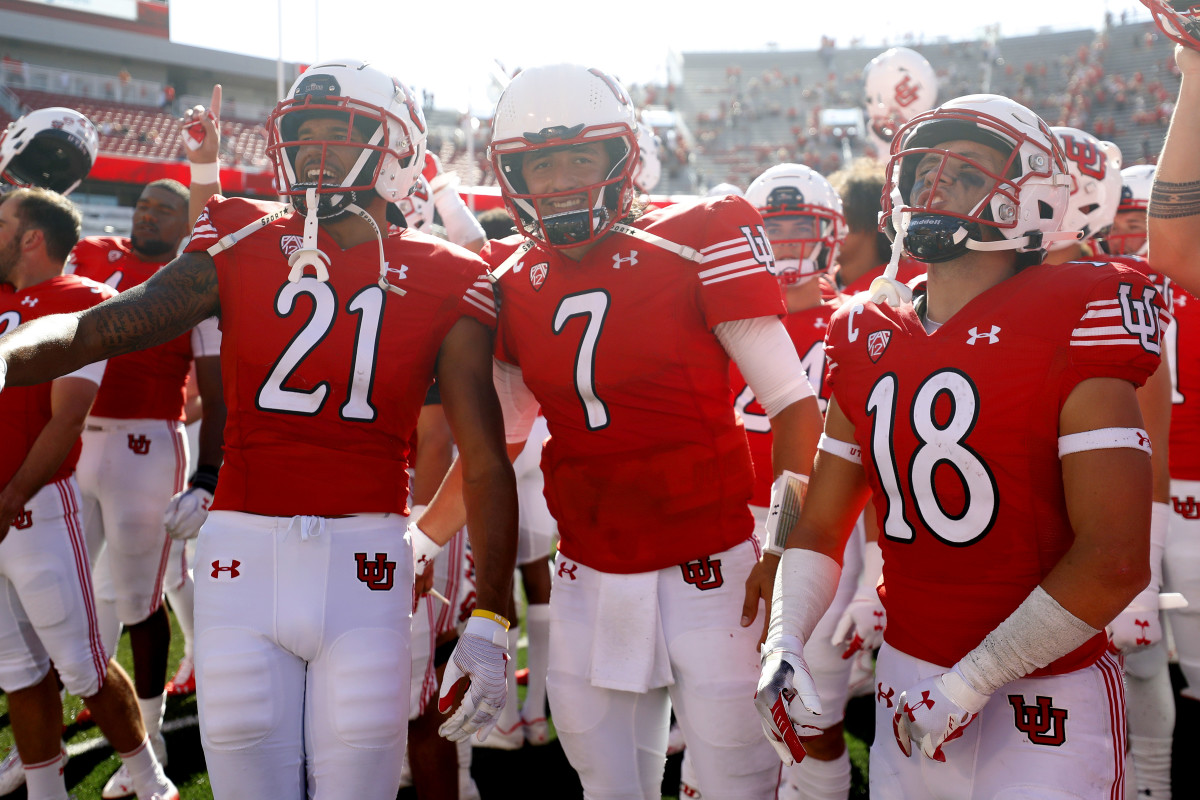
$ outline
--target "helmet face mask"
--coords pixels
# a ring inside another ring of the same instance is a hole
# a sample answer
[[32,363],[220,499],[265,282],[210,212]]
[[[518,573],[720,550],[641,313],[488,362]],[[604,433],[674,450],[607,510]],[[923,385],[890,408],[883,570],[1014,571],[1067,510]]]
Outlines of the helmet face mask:
[[[886,173],[881,226],[891,239],[902,234],[905,252],[914,259],[932,263],[955,259],[971,249],[1012,249],[1023,255],[1017,260],[1024,266],[1043,255],[1043,235],[1057,232],[1066,212],[1070,183],[1061,148],[1045,123],[1030,111],[1014,101],[995,95],[973,95],[950,101],[939,108],[916,117],[896,135]],[[949,207],[948,199],[957,193],[960,201],[955,208]],[[969,208],[960,203],[963,197],[973,198]]]
[[[568,64],[531,68],[517,75],[506,89],[497,105],[489,154],[506,207],[522,233],[553,248],[572,248],[592,243],[604,236],[616,222],[629,213],[634,193],[633,173],[638,163],[637,126],[631,101],[619,83],[599,70]],[[530,164],[542,166],[577,147],[591,159],[598,155],[593,145],[600,144],[609,163],[590,179],[529,186]]]
[[[361,62],[346,61],[316,65],[299,77],[288,98],[280,102],[269,117],[267,155],[275,166],[278,189],[301,213],[307,213],[307,192],[315,189],[318,199],[317,215],[320,219],[338,217],[352,204],[364,205],[370,198],[360,201],[359,194],[374,192],[393,203],[411,192],[424,165],[426,129],[423,115],[407,86]],[[345,173],[336,176],[339,167]]]
[[746,193],[746,199],[758,210],[764,221],[764,229],[775,254],[776,276],[784,287],[800,283],[826,272],[836,263],[838,252],[848,230],[842,210],[841,199],[824,177],[807,166],[798,164],[781,164],[770,168],[752,182]]
[[1200,3],[1195,0],[1142,0],[1142,2],[1151,12],[1157,25],[1167,37],[1179,44],[1194,49],[1200,49]]
[[1104,245],[1108,252],[1117,255],[1145,255],[1148,249],[1146,215],[1156,167],[1152,165],[1135,165],[1121,170],[1122,187],[1114,223],[1105,236]]
[[50,107],[33,111],[14,121],[0,136],[0,182],[22,187],[39,186],[66,195],[75,189],[90,171],[99,149],[99,135],[89,119],[75,110],[61,107]]

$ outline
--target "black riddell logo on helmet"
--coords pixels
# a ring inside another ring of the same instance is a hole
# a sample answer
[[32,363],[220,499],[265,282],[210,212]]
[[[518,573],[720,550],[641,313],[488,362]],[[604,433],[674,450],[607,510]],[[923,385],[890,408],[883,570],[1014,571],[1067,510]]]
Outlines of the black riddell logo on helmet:
[[770,209],[780,209],[795,208],[804,204],[804,198],[802,194],[796,187],[790,186],[781,186],[772,190],[768,196],[766,205]]
[[538,132],[524,132],[523,137],[528,141],[535,144],[541,144],[555,140],[560,140],[575,139],[582,131],[585,125],[582,124],[569,127],[561,125],[552,126],[542,129]]
[[294,93],[294,97],[298,98],[310,96],[320,98],[331,96],[337,96],[341,94],[340,86],[336,79],[329,75],[317,75],[306,79],[298,85]]

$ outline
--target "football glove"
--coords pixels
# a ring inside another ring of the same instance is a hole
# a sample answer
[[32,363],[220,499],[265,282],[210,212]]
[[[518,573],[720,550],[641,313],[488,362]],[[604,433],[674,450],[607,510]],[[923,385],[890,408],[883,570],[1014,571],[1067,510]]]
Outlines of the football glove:
[[900,694],[893,719],[893,731],[897,744],[906,757],[912,757],[914,742],[926,757],[943,763],[946,759],[942,749],[947,742],[960,737],[986,704],[990,696],[979,693],[968,685],[956,666],[950,671],[924,680]]
[[446,666],[438,702],[439,711],[445,715],[452,707],[458,685],[464,682],[468,684],[459,708],[439,729],[439,734],[448,739],[457,742],[476,732],[478,741],[483,741],[494,727],[500,712],[505,705],[507,692],[506,665],[508,658],[508,634],[504,626],[490,617],[471,616]]
[[815,684],[803,656],[803,645],[795,636],[780,636],[773,648],[763,654],[760,678],[755,696],[755,705],[760,715],[765,734],[785,765],[791,765],[805,758],[804,740],[821,734],[820,718],[823,711]]
[[164,516],[164,525],[169,536],[174,539],[183,540],[195,538],[206,519],[215,495],[204,488],[194,486],[174,495],[168,503]]
[[861,584],[837,623],[830,643],[835,647],[847,645],[841,657],[847,660],[860,650],[873,650],[881,646],[886,625],[886,612],[874,588],[865,589]]
[[1134,598],[1126,609],[1119,613],[1108,626],[1112,649],[1127,653],[1155,645],[1163,636],[1159,612],[1159,594],[1156,588],[1147,587]]

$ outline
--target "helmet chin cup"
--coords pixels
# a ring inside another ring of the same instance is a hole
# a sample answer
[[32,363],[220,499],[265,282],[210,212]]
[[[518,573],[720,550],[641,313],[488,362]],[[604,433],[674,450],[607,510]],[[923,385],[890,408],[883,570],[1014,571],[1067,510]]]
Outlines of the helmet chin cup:
[[904,252],[913,259],[926,263],[938,263],[958,258],[968,251],[967,243],[969,239],[982,240],[980,227],[977,223],[964,221],[958,218],[934,214],[912,214],[904,228],[903,235]]

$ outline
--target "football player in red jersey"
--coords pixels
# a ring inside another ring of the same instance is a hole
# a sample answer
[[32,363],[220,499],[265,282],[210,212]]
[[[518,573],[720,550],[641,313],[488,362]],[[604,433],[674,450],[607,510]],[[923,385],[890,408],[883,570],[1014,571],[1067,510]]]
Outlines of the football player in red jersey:
[[[1150,558],[1151,582],[1108,626],[1113,649],[1121,653],[1126,685],[1131,765],[1138,796],[1163,797],[1170,795],[1172,738],[1175,724],[1175,704],[1168,668],[1168,657],[1159,612],[1159,591],[1163,584],[1163,564],[1170,510],[1170,481],[1168,450],[1172,412],[1171,393],[1171,366],[1168,352],[1163,352],[1160,366],[1136,393],[1146,429],[1152,444],[1153,495]],[[1072,189],[1063,229],[1082,231],[1083,241],[1053,243],[1045,261],[1049,264],[1062,264],[1073,260],[1108,261],[1124,264],[1148,276],[1158,288],[1168,309],[1172,308],[1170,280],[1153,273],[1148,262],[1136,255],[1107,255],[1101,245],[1116,244],[1119,251],[1127,245],[1144,245],[1145,218],[1142,210],[1140,223],[1127,217],[1121,223],[1122,232],[1113,237],[1114,219],[1131,188],[1123,183],[1120,152],[1116,145],[1074,128],[1054,126],[1053,130],[1064,152]],[[1141,228],[1141,243],[1127,232]],[[1110,236],[1101,240],[1100,235],[1108,230]],[[1149,176],[1143,181],[1148,194]]]
[[[0,685],[7,694],[14,736],[24,764],[28,796],[40,800],[67,798],[62,769],[66,757],[60,746],[62,706],[50,659],[68,690],[83,698],[132,777],[135,791],[143,799],[178,800],[177,790],[164,775],[141,722],[129,677],[103,650],[98,631],[86,546],[80,524],[78,492],[73,474],[80,450],[79,437],[104,371],[104,362],[81,367],[52,381],[0,394],[0,420],[5,428],[0,447],[0,579],[10,600],[0,618],[2,648]],[[39,188],[17,190],[0,199],[0,278],[9,288],[0,294],[0,336],[7,338],[23,321],[90,308],[116,292],[101,284],[63,273],[64,260],[79,237],[80,213],[58,193]]]
[[[821,422],[817,403],[780,316],[784,311],[773,255],[759,214],[740,197],[712,199],[642,214],[632,202],[637,130],[633,106],[621,85],[599,69],[564,64],[527,69],[513,79],[498,102],[490,154],[507,207],[523,235],[489,243],[482,252],[500,289],[501,316],[496,349],[498,391],[505,406],[508,440],[515,451],[524,444],[540,404],[551,434],[541,454],[546,496],[561,536],[550,603],[549,701],[559,738],[588,796],[659,798],[671,705],[694,755],[700,784],[707,798],[773,798],[780,771],[770,748],[756,741],[758,721],[747,700],[753,691],[760,600],[776,562],[773,554],[761,558],[749,506],[754,478],[745,435],[730,401],[729,366],[734,359],[767,414],[774,430],[778,501],[792,508],[800,502]],[[419,526],[436,541],[445,533],[436,499]],[[790,520],[769,537],[769,550],[781,549]]]
[[[129,632],[135,679],[143,719],[160,760],[167,762],[166,744],[160,730],[165,706],[170,623],[162,598],[165,582],[187,570],[183,546],[174,547],[164,524],[164,510],[185,492],[203,495],[206,508],[215,488],[222,458],[221,449],[225,407],[221,397],[220,336],[215,317],[164,344],[111,359],[82,436],[83,448],[77,472],[81,493],[81,513],[92,556],[102,638],[107,652],[115,653],[122,624]],[[123,292],[146,281],[174,257],[189,229],[189,190],[175,180],[159,180],[145,186],[134,209],[132,237],[87,237],[73,249],[67,270]],[[185,385],[194,361],[203,415],[197,471],[188,477],[188,446],[183,424]],[[133,789],[127,772],[118,772],[101,793],[104,798],[127,797]],[[200,512],[187,532],[194,536],[204,518]]]
[[144,283],[83,314],[47,317],[0,339],[0,353],[13,386],[43,381],[90,361],[168,341],[213,315],[221,317],[224,391],[228,409],[223,474],[196,549],[203,576],[196,588],[196,667],[201,736],[216,798],[395,798],[406,733],[413,562],[404,532],[407,446],[434,372],[462,455],[479,576],[478,606],[447,668],[469,683],[460,708],[446,730],[486,728],[504,702],[503,659],[506,620],[493,612],[508,594],[514,562],[516,499],[491,380],[490,334],[495,312],[479,259],[432,238],[409,232],[383,238],[388,207],[410,190],[422,163],[426,124],[409,90],[397,80],[359,61],[316,64],[303,74],[269,118],[269,150],[290,206],[218,197],[207,204],[184,254]]
[[1079,262],[1041,266],[1046,244],[1079,234],[1059,231],[1071,189],[1062,152],[1046,124],[1024,106],[991,94],[956,99],[914,120],[897,134],[889,161],[885,221],[907,255],[929,262],[928,280],[914,297],[890,274],[876,283],[875,297],[848,302],[834,316],[826,343],[832,396],[810,490],[778,575],[757,698],[764,725],[786,759],[821,722],[820,704],[805,665],[804,645],[835,592],[841,552],[858,510],[872,491],[882,528],[883,594],[889,620],[877,667],[876,736],[871,755],[872,798],[1037,796],[1118,797],[1124,780],[1124,705],[1119,667],[1108,652],[1104,629],[1147,584],[1152,490],[1149,446],[1134,392],[1160,363],[1160,294],[1142,274],[1122,266]]

